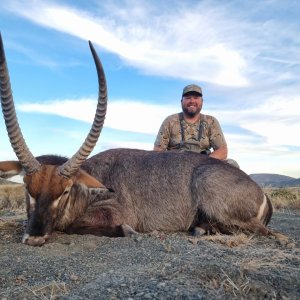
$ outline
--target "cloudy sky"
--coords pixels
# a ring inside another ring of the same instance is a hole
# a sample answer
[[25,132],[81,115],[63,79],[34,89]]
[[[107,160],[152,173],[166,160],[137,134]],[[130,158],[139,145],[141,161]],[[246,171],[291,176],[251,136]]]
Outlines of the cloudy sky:
[[[88,133],[95,112],[97,97],[97,76],[87,41],[92,41],[103,63],[107,77],[109,98],[108,111],[103,132],[93,153],[110,148],[122,147],[152,149],[159,126],[165,117],[181,110],[180,101],[182,89],[187,84],[196,83],[203,87],[204,101],[203,113],[217,117],[224,131],[229,148],[229,157],[238,161],[242,169],[248,173],[274,173],[300,178],[300,2],[296,0],[195,1],[117,0],[79,0],[43,1],[35,0],[17,1],[0,1],[0,28],[5,48],[18,117],[26,142],[34,155],[48,154],[73,155],[78,149]],[[8,140],[3,118],[0,119],[0,160],[16,159]]]

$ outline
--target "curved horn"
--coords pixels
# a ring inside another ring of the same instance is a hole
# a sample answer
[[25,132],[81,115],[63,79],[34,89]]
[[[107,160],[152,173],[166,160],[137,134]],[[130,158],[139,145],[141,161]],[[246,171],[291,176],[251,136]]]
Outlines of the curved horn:
[[0,34],[0,89],[1,101],[2,109],[7,130],[11,145],[17,157],[25,170],[26,173],[33,173],[37,171],[40,167],[40,163],[37,161],[28,148],[22,134],[18,121],[15,110],[8,69],[5,56],[1,33]]
[[89,155],[92,151],[97,142],[103,127],[106,112],[107,104],[107,89],[105,75],[103,67],[97,54],[91,42],[89,40],[89,45],[91,50],[96,67],[97,71],[99,88],[97,109],[95,115],[92,127],[85,141],[75,155],[60,167],[60,174],[66,177],[69,177],[74,174]]

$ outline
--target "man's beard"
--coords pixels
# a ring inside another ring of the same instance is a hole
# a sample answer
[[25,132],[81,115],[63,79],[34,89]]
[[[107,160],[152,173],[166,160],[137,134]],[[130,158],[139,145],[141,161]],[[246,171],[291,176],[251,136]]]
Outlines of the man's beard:
[[201,107],[199,107],[194,111],[187,110],[189,109],[185,107],[182,107],[182,109],[185,115],[190,116],[188,117],[193,117],[199,114],[201,110]]

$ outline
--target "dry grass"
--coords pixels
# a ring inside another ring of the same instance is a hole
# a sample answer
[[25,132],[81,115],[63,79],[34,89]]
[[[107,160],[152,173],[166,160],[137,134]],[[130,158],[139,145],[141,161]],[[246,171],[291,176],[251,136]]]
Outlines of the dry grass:
[[8,210],[25,209],[25,193],[23,184],[10,184],[6,185],[0,185],[0,211],[3,210]]
[[222,268],[221,270],[223,274],[223,280],[221,283],[222,288],[228,293],[232,295],[236,298],[244,298],[248,296],[251,289],[250,280],[246,277],[247,278],[242,278],[242,277],[235,281],[231,278],[229,276]]
[[68,290],[66,284],[63,282],[52,282],[51,284],[39,286],[37,287],[29,288],[24,285],[33,295],[39,299],[47,299],[52,300],[56,299],[60,296],[63,295],[68,294]]
[[10,220],[6,218],[1,218],[0,216],[0,238],[2,241],[6,241],[14,239],[18,240],[21,235],[24,231],[24,227],[22,221],[25,219],[19,220]]
[[284,261],[287,260],[295,260],[299,262],[300,258],[296,256],[294,255],[296,254],[287,253],[283,250],[279,249],[280,250],[273,251],[273,254],[263,260],[259,257],[254,257],[254,256],[239,263],[240,266],[242,270],[247,270],[253,272],[259,269],[263,269],[267,270],[272,269],[284,268],[291,272],[298,270],[298,268],[284,265]]
[[289,187],[287,188],[264,188],[265,193],[269,196],[275,209],[300,210],[300,187]]
[[3,232],[16,232],[23,226],[19,223],[15,221],[11,221],[5,220],[0,219],[0,231]]
[[222,235],[220,234],[212,235],[197,237],[189,237],[188,239],[191,243],[196,244],[200,241],[210,241],[217,244],[221,244],[226,246],[230,248],[233,248],[245,245],[249,245],[252,241],[253,237],[253,235],[247,235],[243,233],[237,233],[233,235]]

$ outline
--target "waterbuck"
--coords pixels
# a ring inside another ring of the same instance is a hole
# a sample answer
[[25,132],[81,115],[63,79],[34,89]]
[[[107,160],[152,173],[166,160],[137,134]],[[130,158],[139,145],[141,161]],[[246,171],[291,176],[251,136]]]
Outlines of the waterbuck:
[[138,232],[143,233],[155,230],[172,232],[189,231],[201,234],[217,231],[227,233],[242,230],[266,234],[270,232],[266,227],[272,215],[272,205],[259,186],[244,172],[222,161],[199,154],[187,152],[157,152],[132,149],[116,149],[105,151],[87,159],[97,141],[104,123],[107,103],[107,89],[103,67],[90,41],[89,43],[98,74],[99,92],[97,109],[91,129],[85,141],[75,155],[70,159],[49,155],[35,158],[28,148],[22,135],[16,115],[1,35],[0,53],[1,104],[9,138],[18,161],[0,161],[0,176],[5,178],[22,173],[27,194],[26,198],[28,221],[23,238],[23,243],[30,245],[43,245],[54,230],[70,233],[116,236],[126,236]]

